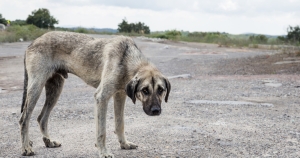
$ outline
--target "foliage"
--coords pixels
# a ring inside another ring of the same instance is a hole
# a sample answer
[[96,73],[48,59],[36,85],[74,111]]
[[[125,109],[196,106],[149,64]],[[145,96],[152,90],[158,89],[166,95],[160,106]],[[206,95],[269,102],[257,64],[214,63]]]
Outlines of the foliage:
[[168,36],[173,37],[181,36],[181,32],[176,30],[169,30],[171,31],[166,31],[166,33],[164,33]]
[[6,25],[7,23],[6,19],[3,17],[2,18],[2,14],[0,14],[0,23]]
[[44,8],[39,8],[41,9],[35,10],[33,11],[31,15],[30,14],[26,20],[27,25],[28,24],[32,24],[40,28],[54,28],[54,24],[58,24],[58,20],[54,18],[54,17],[50,15],[50,11],[48,9]]
[[22,41],[33,40],[47,32],[47,30],[44,30],[39,28],[34,25],[24,25],[22,26],[18,25],[15,25],[8,27],[6,31],[0,32],[0,42],[13,42]]
[[155,34],[151,34],[147,37],[156,38],[164,39],[168,39],[170,38],[166,35],[161,33],[153,33]]
[[280,42],[285,42],[286,41],[286,37],[284,36],[279,36],[275,39]]
[[88,30],[84,28],[80,27],[76,29],[75,28],[75,32],[80,33],[89,33],[89,30]]
[[180,40],[182,35],[181,31],[173,30],[166,30],[168,31],[160,32],[156,32],[149,35],[148,37],[156,38],[167,39],[176,40]]
[[193,33],[189,33],[185,39],[186,41],[197,42],[214,43],[219,43],[217,44],[225,43],[229,40],[230,40],[226,33],[214,32],[191,32]]
[[145,24],[140,22],[136,23],[131,23],[129,24],[126,19],[123,19],[121,23],[118,24],[118,31],[121,33],[130,33],[132,32],[142,34],[150,34],[150,28],[146,25]]
[[296,27],[289,26],[287,30],[287,40],[295,42],[300,42],[300,27],[298,26],[294,26]]
[[287,36],[278,36],[276,39],[278,43],[289,44],[299,45],[300,43],[300,27],[298,26],[294,26],[296,27],[289,26],[287,29]]
[[249,37],[249,41],[253,43],[259,43],[263,44],[267,43],[268,39],[265,35],[252,35]]
[[19,26],[27,25],[26,21],[24,20],[16,19],[15,21],[11,21],[11,25],[21,25]]

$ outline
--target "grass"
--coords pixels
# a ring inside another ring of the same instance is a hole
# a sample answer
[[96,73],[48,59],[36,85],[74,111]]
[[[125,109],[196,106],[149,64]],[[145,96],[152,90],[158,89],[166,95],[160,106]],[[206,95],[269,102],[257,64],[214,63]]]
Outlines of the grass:
[[[131,32],[133,33],[116,33],[116,35],[135,36],[146,36],[152,38],[156,38],[167,39],[175,41],[197,42],[202,43],[212,43],[227,47],[244,47],[259,48],[259,45],[263,44],[264,45],[270,45],[270,49],[276,48],[275,45],[286,45],[299,46],[300,44],[299,42],[293,42],[285,43],[281,41],[276,38],[255,38],[259,36],[252,37],[248,35],[233,35],[225,33],[215,32],[191,32],[193,33],[188,32],[173,30],[169,30],[161,32],[154,32],[150,34],[142,34]],[[39,37],[50,30],[41,29],[33,25],[24,25],[22,26],[18,25],[14,25],[9,27],[4,31],[0,32],[0,42],[13,42],[33,40]],[[106,34],[111,35],[115,33],[110,33],[102,32],[100,33],[93,30],[79,27],[80,28],[56,28],[56,30],[61,31],[65,31],[81,33],[90,34]]]
[[233,35],[225,33],[215,32],[192,32],[192,33],[174,30],[170,30],[172,31],[156,32],[149,34],[151,35],[146,35],[147,37],[154,38],[159,38],[172,40],[179,41],[193,42],[206,43],[212,43],[217,44],[221,46],[234,47],[244,47],[259,48],[259,45],[270,45],[270,49],[274,45],[288,45],[299,46],[299,42],[292,42],[286,43],[277,39],[278,38],[268,38],[263,35],[252,36],[248,35]]
[[[4,31],[0,31],[0,42],[12,42],[27,41],[34,40],[44,34],[53,30],[41,29],[39,28],[34,25],[21,25],[23,26],[18,25],[14,25],[9,27]],[[100,33],[93,30],[88,29],[79,27],[81,28],[72,29],[70,28],[56,28],[57,31],[64,31],[81,33],[90,34],[113,34],[111,33]]]
[[18,25],[14,25],[9,27],[4,31],[1,31],[0,34],[0,42],[13,42],[24,41],[33,40],[39,37],[45,33],[49,30],[41,29],[33,25],[26,25],[22,26]]

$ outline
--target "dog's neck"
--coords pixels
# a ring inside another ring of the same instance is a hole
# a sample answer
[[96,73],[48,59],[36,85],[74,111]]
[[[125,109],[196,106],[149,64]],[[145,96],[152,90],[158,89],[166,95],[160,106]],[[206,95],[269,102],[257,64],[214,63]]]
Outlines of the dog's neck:
[[133,71],[129,71],[130,74],[128,74],[129,78],[130,81],[133,77],[136,77],[140,75],[138,74],[143,74],[143,73],[148,71],[149,72],[159,72],[159,71],[151,62],[147,61],[143,62],[142,62],[138,64],[135,66],[134,67]]
[[155,72],[158,71],[154,64],[152,64],[136,46],[136,45],[133,46],[128,48],[129,51],[130,49],[130,53],[126,56],[127,60],[127,73],[128,79],[127,77],[128,82],[134,77],[135,77],[142,73],[142,72],[149,71]]

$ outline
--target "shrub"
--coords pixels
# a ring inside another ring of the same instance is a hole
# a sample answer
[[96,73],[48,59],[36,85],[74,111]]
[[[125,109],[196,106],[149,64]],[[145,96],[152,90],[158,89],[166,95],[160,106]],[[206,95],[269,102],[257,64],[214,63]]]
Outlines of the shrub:
[[15,42],[20,41],[20,39],[24,40],[22,41],[33,40],[47,32],[47,30],[40,29],[37,27],[33,25],[26,25],[22,26],[18,25],[15,25],[8,27],[6,31],[2,32],[1,31],[0,38],[0,42]]
[[265,35],[252,35],[249,37],[249,41],[256,44],[259,43],[263,44],[267,43],[268,39]]
[[80,33],[89,33],[89,31],[87,29],[80,27],[76,29],[75,32]]
[[170,31],[166,31],[164,35],[164,36],[161,37],[164,37],[165,35],[168,39],[177,40],[179,40],[181,36],[181,32],[176,30],[168,30]]

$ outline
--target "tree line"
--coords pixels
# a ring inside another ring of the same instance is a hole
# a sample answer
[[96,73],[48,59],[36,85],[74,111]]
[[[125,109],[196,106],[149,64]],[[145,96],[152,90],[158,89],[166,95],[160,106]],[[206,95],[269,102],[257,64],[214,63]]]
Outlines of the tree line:
[[[13,21],[10,21],[10,25],[21,25],[19,26],[31,24],[36,26],[40,28],[45,28],[45,29],[49,28],[53,29],[55,24],[58,24],[59,22],[57,19],[52,16],[51,15],[49,10],[45,8],[40,8],[40,9],[32,11],[33,12],[29,15],[28,16],[26,20],[22,20],[18,19]],[[7,25],[8,24],[8,20],[1,16],[3,15],[0,12],[0,23]]]
[[[31,24],[36,26],[40,28],[49,29],[53,29],[55,24],[59,24],[59,21],[51,15],[49,10],[45,8],[40,8],[37,10],[32,11],[30,15],[29,14],[26,20],[22,20],[18,19],[13,21],[10,21],[10,25],[21,25],[19,26]],[[117,29],[119,33],[133,33],[146,34],[150,34],[150,30],[149,26],[145,25],[145,23],[141,22],[134,23],[130,23],[124,18],[121,23],[118,24],[118,29]],[[299,44],[300,42],[300,29],[299,25],[297,26],[289,26],[287,29],[287,35],[285,36],[278,36],[276,40],[287,43],[290,42],[295,43],[295,42]],[[260,43],[266,43],[268,39],[265,35],[253,35],[249,37],[250,42],[251,41],[256,41]],[[223,34],[212,32],[214,33],[201,33],[195,32],[193,33],[189,33],[188,37],[189,36],[193,37],[196,36],[207,36],[207,34],[217,36],[225,35]],[[4,18],[0,12],[0,23],[7,25],[8,23],[7,19]],[[175,31],[169,31],[167,36],[173,36],[174,33],[177,33],[176,36],[181,36]]]

